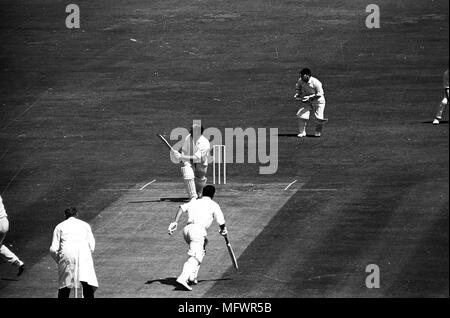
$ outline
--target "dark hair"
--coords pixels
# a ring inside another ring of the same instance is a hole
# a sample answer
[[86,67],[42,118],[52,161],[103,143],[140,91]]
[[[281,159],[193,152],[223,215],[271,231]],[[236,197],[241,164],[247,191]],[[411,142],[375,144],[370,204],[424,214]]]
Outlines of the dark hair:
[[214,197],[215,191],[215,187],[211,185],[206,185],[203,189],[202,193],[204,197],[205,196],[210,197],[212,199]]
[[307,75],[311,76],[312,73],[310,69],[308,68],[304,68],[300,71],[300,75]]
[[[190,133],[193,134],[194,130],[194,128],[198,129],[199,126],[197,125],[192,125],[190,129]],[[202,124],[200,127],[200,134],[203,134],[204,130],[204,128]]]
[[71,217],[77,216],[78,214],[78,212],[76,208],[74,207],[70,207],[68,208],[64,211],[66,219],[70,218]]

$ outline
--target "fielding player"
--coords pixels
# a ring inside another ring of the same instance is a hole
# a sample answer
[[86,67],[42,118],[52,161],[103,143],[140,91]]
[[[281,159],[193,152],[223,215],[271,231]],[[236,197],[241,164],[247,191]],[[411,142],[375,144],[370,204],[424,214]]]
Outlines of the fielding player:
[[77,218],[78,214],[76,208],[69,208],[64,211],[66,220],[58,224],[54,229],[52,243],[50,247],[50,253],[52,257],[58,265],[59,289],[58,294],[58,298],[69,298],[71,289],[77,287],[81,283],[83,290],[83,298],[94,298],[94,292],[98,287],[98,283],[93,263],[92,254],[95,248],[95,240],[89,224]]
[[6,211],[4,207],[3,202],[0,195],[0,257],[7,262],[18,269],[18,276],[22,274],[24,270],[24,263],[12,252],[4,245],[2,244],[9,229],[9,223]]
[[182,272],[176,281],[187,290],[193,290],[188,284],[197,284],[197,277],[200,266],[206,253],[205,249],[207,242],[207,230],[211,225],[215,218],[220,227],[219,233],[224,236],[227,235],[227,231],[223,214],[219,205],[212,200],[215,193],[215,186],[208,185],[203,188],[203,195],[201,199],[193,200],[180,206],[175,217],[175,221],[170,224],[168,230],[170,236],[177,228],[179,219],[185,211],[188,217],[187,224],[183,230],[183,235],[185,240],[189,246],[188,254],[189,258],[184,264]]
[[187,136],[180,152],[174,151],[175,158],[182,160],[183,164],[181,168],[183,178],[187,188],[188,195],[190,200],[200,196],[203,188],[206,184],[207,179],[206,176],[208,164],[208,156],[210,149],[210,145],[209,140],[202,135],[204,130],[202,126],[194,123],[189,135]]
[[433,124],[437,125],[439,124],[441,119],[442,119],[442,115],[445,109],[448,105],[449,93],[449,71],[448,69],[444,72],[443,79],[444,93],[444,97],[438,106],[438,107]]
[[307,68],[303,68],[300,72],[300,77],[296,84],[296,94],[294,95],[294,99],[301,101],[303,104],[296,114],[299,120],[299,132],[298,137],[302,138],[306,136],[306,126],[310,116],[311,111],[316,123],[315,136],[320,138],[323,128],[323,123],[327,121],[324,117],[325,101],[322,83],[316,78],[311,75],[311,70]]

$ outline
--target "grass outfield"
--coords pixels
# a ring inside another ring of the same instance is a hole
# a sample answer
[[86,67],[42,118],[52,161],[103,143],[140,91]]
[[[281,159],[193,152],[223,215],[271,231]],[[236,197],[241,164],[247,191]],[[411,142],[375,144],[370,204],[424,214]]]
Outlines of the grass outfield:
[[[449,151],[448,120],[436,127],[430,124],[442,94],[442,73],[448,65],[448,1],[378,1],[381,11],[381,29],[366,29],[365,1],[233,1],[122,1],[77,1],[81,11],[81,30],[65,29],[65,3],[47,0],[28,1],[4,1],[0,17],[2,43],[0,54],[0,191],[12,225],[5,241],[27,264],[29,273],[16,280],[10,266],[0,262],[0,297],[41,297],[32,287],[31,274],[52,263],[48,253],[53,227],[62,220],[62,211],[70,205],[79,207],[82,219],[96,225],[100,251],[109,243],[101,233],[114,218],[98,221],[100,215],[122,200],[128,191],[104,191],[113,188],[133,188],[156,179],[158,184],[180,183],[169,190],[168,196],[183,188],[178,168],[172,164],[155,133],[169,133],[173,128],[187,126],[194,119],[201,119],[205,127],[279,128],[279,164],[275,175],[258,175],[258,164],[228,164],[228,188],[218,187],[217,199],[232,210],[237,233],[252,231],[251,241],[232,242],[239,253],[240,272],[229,279],[232,268],[206,271],[208,280],[192,297],[421,297],[448,297],[448,219]],[[167,263],[178,270],[180,259],[167,260],[168,253],[183,258],[184,243],[180,240],[163,254],[151,255],[138,248],[130,256],[118,259],[104,254],[94,256],[100,281],[99,297],[180,297],[170,285],[161,284],[156,295],[151,292],[153,284],[143,284],[143,279],[171,278],[166,272],[138,278],[143,290],[129,289],[112,291],[108,277],[119,268],[151,257],[155,264]],[[299,69],[307,65],[323,83],[327,101],[325,113],[329,120],[322,138],[297,139],[296,104],[292,99]],[[294,180],[300,180],[284,204],[268,191],[263,200],[255,198],[253,208],[264,210],[271,201],[277,208],[252,226],[246,223],[245,206],[238,199],[246,196],[241,184],[286,186]],[[381,289],[369,290],[364,285],[366,265],[379,264],[382,276]],[[136,234],[128,229],[117,232],[137,244],[166,229],[165,223]],[[51,269],[38,280],[46,290],[56,289],[56,268]],[[138,214],[137,205],[123,205],[123,213]],[[130,218],[130,227],[136,229],[140,218]],[[212,256],[204,260],[211,267],[217,260]]]

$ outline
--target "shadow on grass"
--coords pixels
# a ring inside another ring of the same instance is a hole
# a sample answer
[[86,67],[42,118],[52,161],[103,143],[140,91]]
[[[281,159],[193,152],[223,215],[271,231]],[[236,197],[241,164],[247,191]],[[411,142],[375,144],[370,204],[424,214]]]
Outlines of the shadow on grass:
[[[167,278],[148,280],[145,284],[149,285],[155,283],[159,283],[165,285],[174,286],[176,291],[177,290],[184,290],[184,288],[179,285],[176,281],[176,277],[167,277]],[[224,281],[231,280],[231,278],[221,278],[217,279],[210,279],[198,280],[198,284],[202,283],[203,282],[211,282]]]
[[1,280],[4,281],[19,281],[19,279],[13,278],[2,277]]
[[[448,124],[449,122],[449,120],[441,120],[439,124],[440,125],[444,124]],[[420,122],[423,124],[431,124],[433,123],[432,119],[431,121],[426,121]]]
[[127,203],[135,203],[137,204],[142,203],[167,202],[187,202],[191,201],[187,198],[183,197],[184,198],[162,198],[154,200],[135,201],[130,201]]
[[[278,134],[279,137],[293,137],[297,138],[301,139],[300,138],[296,136],[298,135],[294,133],[292,134]],[[313,134],[308,134],[304,137],[313,138],[319,138],[321,137],[316,136]]]

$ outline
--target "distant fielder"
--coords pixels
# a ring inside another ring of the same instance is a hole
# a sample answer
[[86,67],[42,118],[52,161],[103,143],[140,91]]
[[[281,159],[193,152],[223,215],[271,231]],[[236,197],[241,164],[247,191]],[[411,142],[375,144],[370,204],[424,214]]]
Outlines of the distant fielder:
[[307,68],[303,68],[300,72],[300,77],[296,84],[296,93],[294,96],[295,100],[301,101],[302,105],[296,114],[299,121],[299,133],[297,136],[301,138],[306,136],[306,128],[307,122],[310,118],[310,112],[313,116],[316,123],[315,136],[320,138],[323,128],[323,124],[328,120],[324,118],[325,101],[322,83],[316,78],[311,75],[311,70]]
[[183,230],[183,235],[186,242],[189,246],[188,254],[189,258],[184,264],[182,272],[176,280],[182,286],[187,290],[193,290],[188,284],[197,284],[197,277],[199,269],[205,255],[205,248],[207,244],[207,230],[211,225],[215,218],[220,227],[219,233],[223,236],[227,236],[227,230],[223,213],[219,205],[212,200],[215,193],[215,186],[208,185],[203,188],[203,195],[201,199],[191,201],[180,206],[173,222],[169,225],[168,230],[170,236],[177,228],[179,220],[182,214],[186,212],[188,217],[187,224]]
[[208,139],[203,136],[203,127],[197,124],[193,124],[189,134],[186,138],[181,150],[181,153],[175,150],[173,150],[175,157],[183,162],[183,166],[181,168],[182,175],[188,192],[189,199],[195,199],[201,196],[202,190],[207,181],[206,175],[208,166],[208,157],[210,150],[210,143]]
[[439,124],[445,109],[448,105],[449,93],[449,71],[448,69],[444,72],[443,79],[444,93],[444,97],[438,106],[438,108],[436,112],[435,118],[433,122],[434,126]]

